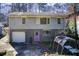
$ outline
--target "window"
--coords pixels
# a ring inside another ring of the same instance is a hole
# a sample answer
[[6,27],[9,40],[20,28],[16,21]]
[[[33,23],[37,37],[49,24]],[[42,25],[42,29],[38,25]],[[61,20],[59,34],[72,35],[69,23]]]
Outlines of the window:
[[25,18],[22,18],[22,24],[25,24]]
[[48,17],[47,19],[47,23],[49,24],[50,23],[50,19]]
[[58,25],[59,24],[61,24],[61,19],[59,17],[57,20]]
[[40,24],[49,24],[50,23],[50,19],[48,18],[40,18]]

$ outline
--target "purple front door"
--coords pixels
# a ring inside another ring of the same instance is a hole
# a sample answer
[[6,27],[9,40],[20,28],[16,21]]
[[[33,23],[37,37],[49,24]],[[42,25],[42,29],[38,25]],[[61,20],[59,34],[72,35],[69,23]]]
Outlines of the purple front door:
[[40,41],[40,32],[35,32],[34,35],[34,41]]

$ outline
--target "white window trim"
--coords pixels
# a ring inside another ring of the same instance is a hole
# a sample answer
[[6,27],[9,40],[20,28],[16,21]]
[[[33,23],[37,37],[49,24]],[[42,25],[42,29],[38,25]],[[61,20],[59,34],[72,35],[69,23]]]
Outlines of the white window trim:
[[[50,18],[42,17],[45,18],[46,18],[46,24],[41,24],[43,25],[50,24]],[[41,23],[41,17],[40,19],[40,25]],[[48,20],[49,18],[49,22],[48,24]]]

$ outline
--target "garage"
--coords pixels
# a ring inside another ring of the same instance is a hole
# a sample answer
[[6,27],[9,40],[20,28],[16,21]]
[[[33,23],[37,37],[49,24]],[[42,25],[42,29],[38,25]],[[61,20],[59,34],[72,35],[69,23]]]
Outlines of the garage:
[[20,43],[21,42],[25,42],[25,32],[12,32],[12,42]]

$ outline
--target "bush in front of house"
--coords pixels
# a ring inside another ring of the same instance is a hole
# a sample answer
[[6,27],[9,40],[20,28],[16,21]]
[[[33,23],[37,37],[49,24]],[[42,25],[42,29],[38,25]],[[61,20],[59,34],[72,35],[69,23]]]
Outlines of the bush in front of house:
[[65,31],[66,36],[67,36],[75,39],[76,37],[75,36],[75,32],[71,31],[70,28],[69,28],[65,29]]

